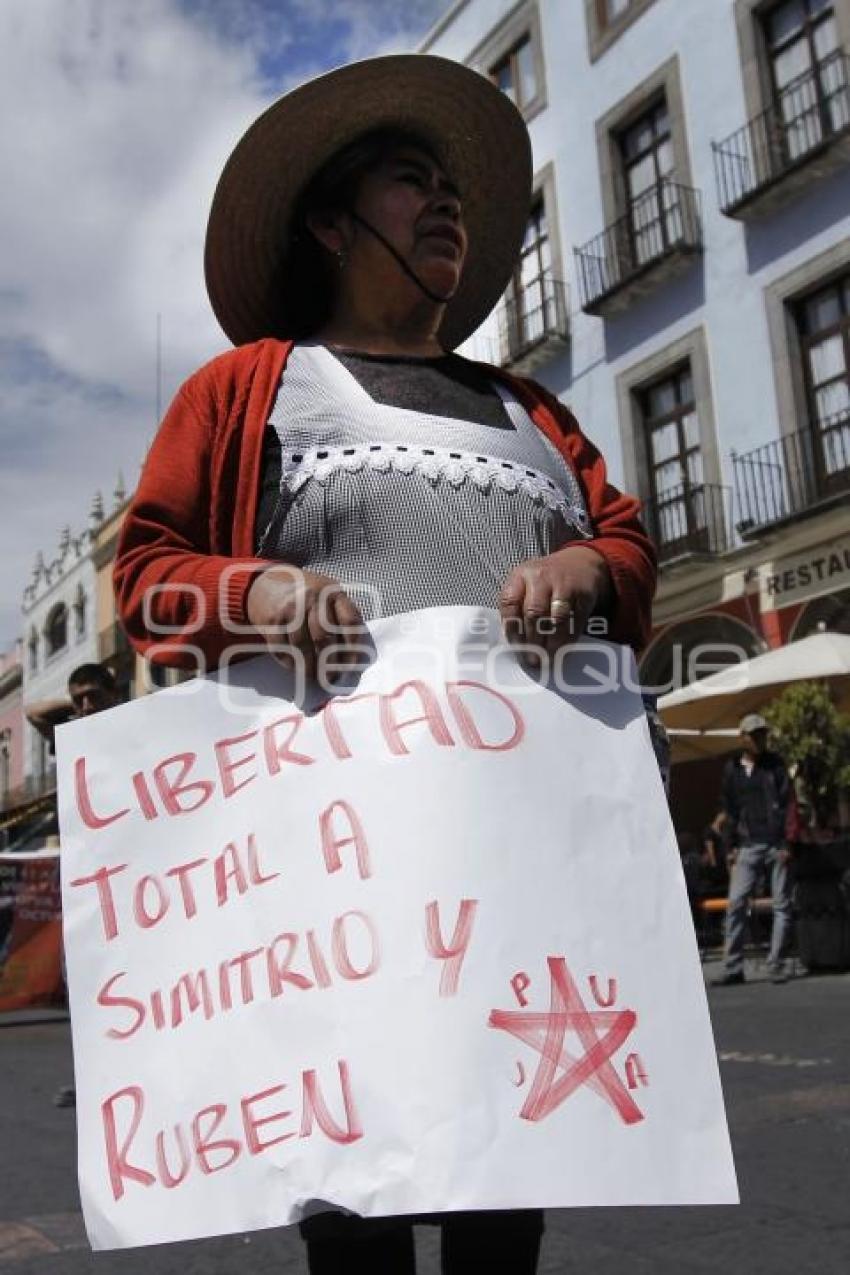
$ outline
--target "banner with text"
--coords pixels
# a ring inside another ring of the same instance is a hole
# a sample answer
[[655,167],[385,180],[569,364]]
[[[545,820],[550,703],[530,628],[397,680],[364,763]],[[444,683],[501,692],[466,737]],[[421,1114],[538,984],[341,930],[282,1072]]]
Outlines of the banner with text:
[[713,1041],[679,859],[628,651],[605,643],[582,644],[543,685],[502,642],[495,612],[448,607],[372,624],[374,659],[357,684],[326,702],[295,706],[289,673],[268,656],[64,726],[57,731],[65,930],[76,1070],[81,1195],[91,1242],[97,1248],[138,1245],[281,1225],[330,1207],[370,1215],[544,1206],[734,1202],[737,1196]]
[[61,973],[61,911],[58,852],[54,850],[22,853],[0,853],[0,1012],[31,1008],[62,1005],[64,1001],[64,986]]

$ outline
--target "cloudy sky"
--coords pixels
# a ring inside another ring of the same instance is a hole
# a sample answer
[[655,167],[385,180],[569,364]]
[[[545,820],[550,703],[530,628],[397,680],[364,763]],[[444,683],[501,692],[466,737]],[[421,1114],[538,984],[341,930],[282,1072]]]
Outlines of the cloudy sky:
[[370,54],[410,48],[449,6],[448,0],[2,0],[0,10],[0,163],[4,187],[0,205],[0,546],[0,649],[21,633],[20,601],[38,549],[53,557],[62,527],[83,530],[96,489],[110,507],[119,469],[131,487],[157,422],[156,331],[161,314],[163,402],[195,367],[227,346],[206,302],[202,272],[203,233],[212,192],[223,162],[247,125],[273,98],[317,72]]

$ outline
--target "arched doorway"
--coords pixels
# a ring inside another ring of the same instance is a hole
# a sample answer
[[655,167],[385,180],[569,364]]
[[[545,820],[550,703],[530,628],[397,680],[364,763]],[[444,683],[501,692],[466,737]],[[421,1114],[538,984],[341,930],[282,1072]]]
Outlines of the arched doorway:
[[850,587],[846,589],[814,599],[803,607],[790,633],[789,640],[796,641],[823,630],[830,632],[850,635]]
[[761,653],[764,648],[762,640],[749,626],[733,617],[718,613],[707,613],[673,624],[659,635],[644,654],[640,666],[641,683],[650,692],[659,696]]

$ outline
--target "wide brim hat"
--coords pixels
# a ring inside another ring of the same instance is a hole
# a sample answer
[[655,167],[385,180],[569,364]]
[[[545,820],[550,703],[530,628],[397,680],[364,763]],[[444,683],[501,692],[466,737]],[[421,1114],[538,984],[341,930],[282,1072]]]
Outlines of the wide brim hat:
[[530,142],[524,121],[513,103],[484,76],[454,61],[430,55],[407,54],[381,57],[350,64],[305,83],[275,102],[247,130],[226,162],[212,202],[205,247],[205,276],[212,307],[228,338],[236,345],[271,336],[286,337],[284,315],[298,300],[287,296],[285,259],[293,210],[300,192],[333,154],[366,132],[385,127],[408,131],[429,143],[459,190],[469,245],[460,285],[446,308],[438,335],[444,348],[454,349],[479,326],[506,288],[519,253],[529,213],[532,175]]

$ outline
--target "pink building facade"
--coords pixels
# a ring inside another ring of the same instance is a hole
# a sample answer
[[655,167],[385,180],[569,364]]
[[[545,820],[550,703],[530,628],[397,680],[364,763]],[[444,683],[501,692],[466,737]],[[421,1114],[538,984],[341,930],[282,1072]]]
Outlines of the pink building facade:
[[10,650],[0,654],[0,809],[4,805],[8,794],[21,786],[24,779],[24,753],[23,674],[20,643]]

